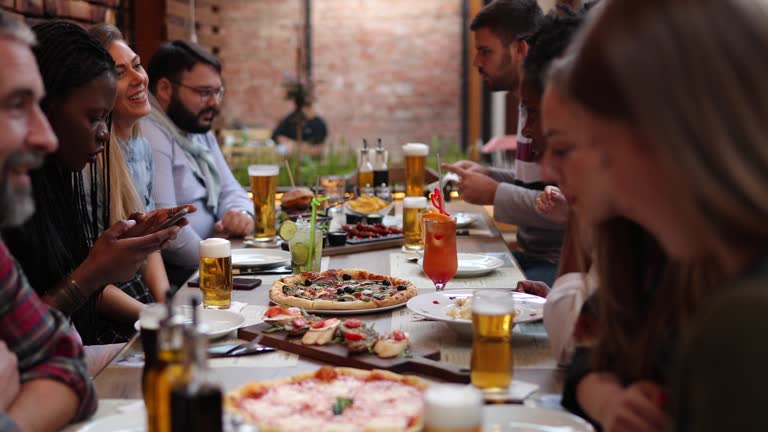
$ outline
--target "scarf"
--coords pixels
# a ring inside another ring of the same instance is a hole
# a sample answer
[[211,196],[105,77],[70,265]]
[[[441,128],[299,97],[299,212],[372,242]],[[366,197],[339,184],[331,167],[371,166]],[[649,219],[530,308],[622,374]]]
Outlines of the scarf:
[[149,93],[149,98],[152,109],[147,118],[161,128],[170,132],[173,138],[183,151],[188,161],[188,165],[194,175],[207,190],[207,200],[206,205],[215,216],[217,212],[221,187],[220,174],[216,165],[210,148],[202,142],[194,140],[186,133],[180,130],[167,115],[154,96]]

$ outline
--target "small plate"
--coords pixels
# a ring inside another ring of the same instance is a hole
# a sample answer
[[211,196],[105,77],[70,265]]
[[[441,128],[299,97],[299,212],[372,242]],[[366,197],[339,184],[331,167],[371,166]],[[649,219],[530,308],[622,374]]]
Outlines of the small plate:
[[[245,322],[245,318],[240,314],[232,311],[212,309],[198,308],[197,310],[202,324],[205,324],[208,330],[207,334],[210,340],[224,336],[237,329]],[[137,320],[134,325],[136,331],[140,331],[140,324]]]
[[[435,320],[442,321],[462,336],[472,338],[472,321],[467,319],[457,319],[448,315],[448,311],[455,306],[455,299],[460,298],[472,297],[474,290],[466,289],[459,289],[453,290],[449,289],[445,291],[419,295],[409,300],[407,304],[408,308],[415,313]],[[510,295],[514,296],[516,313],[514,324],[536,321],[543,318],[543,310],[546,299],[541,297],[523,293],[509,291]]]
[[233,267],[239,267],[258,268],[263,269],[287,265],[290,264],[290,253],[282,250],[264,249],[234,249],[232,252],[232,263]]
[[[457,254],[458,262],[458,268],[455,277],[471,277],[480,276],[491,272],[503,266],[504,265],[504,261],[498,258],[491,256],[475,254],[468,254],[461,253]],[[423,258],[421,258],[416,262],[421,266],[423,266]]]
[[470,226],[476,222],[479,218],[477,214],[459,212],[453,215],[456,219],[456,228],[465,228]]
[[485,405],[483,409],[483,432],[594,432],[594,428],[586,421],[578,417],[563,411],[515,405]]
[[373,215],[379,215],[383,216],[388,214],[393,207],[395,203],[393,201],[383,208],[377,211],[370,213],[361,213],[353,210],[346,202],[344,206],[346,214],[347,213],[364,216]]
[[109,416],[95,420],[86,424],[77,431],[81,432],[142,432],[146,431],[146,415],[143,409],[140,411],[135,411]]

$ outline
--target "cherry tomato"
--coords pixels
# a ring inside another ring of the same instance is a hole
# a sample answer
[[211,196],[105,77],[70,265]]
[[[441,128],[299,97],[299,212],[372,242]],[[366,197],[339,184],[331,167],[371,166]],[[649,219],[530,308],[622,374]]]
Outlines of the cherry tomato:
[[312,328],[317,329],[322,328],[325,324],[325,320],[321,320],[313,323],[311,325]]
[[396,341],[400,341],[407,340],[407,336],[403,331],[399,330],[396,330],[392,332],[392,338]]
[[284,308],[280,306],[272,306],[265,312],[265,316],[269,318],[272,318],[276,316],[283,315],[290,315],[290,313]]
[[345,321],[344,322],[344,326],[351,329],[360,327],[362,325],[362,321],[358,319],[349,319]]
[[357,333],[345,333],[344,336],[346,340],[353,341],[359,341],[363,339],[365,337],[361,334]]
[[296,328],[301,328],[306,326],[307,325],[306,321],[302,318],[298,318],[291,321],[292,326]]

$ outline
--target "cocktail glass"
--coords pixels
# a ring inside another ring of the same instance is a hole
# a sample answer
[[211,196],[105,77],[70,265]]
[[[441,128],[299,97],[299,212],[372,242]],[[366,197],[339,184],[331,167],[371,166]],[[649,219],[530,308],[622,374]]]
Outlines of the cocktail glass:
[[458,266],[456,242],[456,218],[434,213],[426,213],[421,216],[424,224],[424,240],[425,245],[423,263],[423,271],[434,283],[437,291],[442,291],[449,280],[455,276]]
[[314,271],[320,271],[320,264],[322,252],[323,240],[323,233],[321,228],[316,228],[314,239],[314,250],[311,261],[309,257],[311,232],[309,223],[297,223],[297,229],[295,234],[288,242],[292,262],[293,274]]

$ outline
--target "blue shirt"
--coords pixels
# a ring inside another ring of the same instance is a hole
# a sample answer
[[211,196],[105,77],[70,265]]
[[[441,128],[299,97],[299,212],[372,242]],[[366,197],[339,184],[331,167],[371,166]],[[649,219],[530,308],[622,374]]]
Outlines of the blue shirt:
[[154,184],[152,195],[156,208],[174,207],[180,205],[193,204],[197,207],[197,211],[187,216],[189,224],[180,230],[176,238],[162,252],[165,262],[181,267],[194,268],[199,267],[199,242],[203,239],[210,237],[215,233],[214,225],[230,209],[253,212],[253,204],[244,188],[235,179],[223,156],[213,133],[199,134],[188,134],[191,139],[200,141],[210,148],[220,176],[221,186],[217,214],[213,214],[206,205],[208,192],[206,188],[193,173],[183,149],[173,137],[172,132],[164,129],[147,119],[142,119],[140,123],[142,132],[152,147]]
[[153,181],[153,167],[152,150],[151,146],[147,140],[143,135],[139,134],[130,138],[127,143],[120,142],[127,166],[135,188],[146,210],[149,211],[154,209],[154,201],[152,197]]

